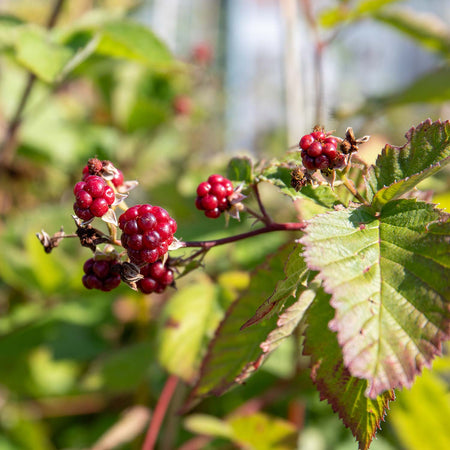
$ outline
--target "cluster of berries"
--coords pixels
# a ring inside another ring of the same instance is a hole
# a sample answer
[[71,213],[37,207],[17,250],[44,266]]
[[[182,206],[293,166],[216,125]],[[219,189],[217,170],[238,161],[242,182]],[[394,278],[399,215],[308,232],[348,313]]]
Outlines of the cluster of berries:
[[345,155],[337,150],[338,144],[337,138],[328,135],[322,131],[314,131],[310,134],[304,135],[301,139],[299,143],[303,165],[307,169],[312,171],[317,170],[322,170],[340,168],[345,165]]
[[85,275],[83,275],[82,280],[83,285],[88,289],[98,289],[104,291],[109,291],[119,286],[121,280],[118,268],[118,261],[115,259],[102,259],[96,260],[93,258],[89,258],[84,264],[83,268]]
[[176,221],[168,214],[166,210],[158,206],[153,206],[149,204],[136,205],[126,210],[119,218],[119,227],[122,231],[121,240],[122,245],[126,249],[131,262],[138,265],[145,263],[153,263],[166,254],[170,245],[173,241],[173,236],[177,228]]
[[140,279],[137,284],[138,289],[145,294],[149,294],[153,292],[160,293],[164,291],[166,287],[172,285],[174,280],[174,275],[172,270],[165,265],[164,265],[162,261],[155,261],[157,262],[146,264],[139,271],[144,278]]
[[75,214],[84,221],[88,221],[96,217],[101,217],[108,212],[109,206],[113,204],[115,200],[115,192],[111,187],[107,185],[105,181],[102,177],[95,175],[88,175],[84,181],[77,182],[73,190],[76,200],[73,206]]
[[206,217],[213,218],[218,218],[222,212],[230,208],[230,203],[228,198],[233,192],[233,187],[231,181],[218,174],[215,174],[210,176],[206,182],[201,182],[197,188],[197,196],[195,204],[198,210],[203,210]]

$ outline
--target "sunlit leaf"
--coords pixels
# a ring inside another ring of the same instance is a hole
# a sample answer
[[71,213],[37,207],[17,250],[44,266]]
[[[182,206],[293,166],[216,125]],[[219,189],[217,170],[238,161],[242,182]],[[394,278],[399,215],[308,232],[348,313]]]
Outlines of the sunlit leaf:
[[330,305],[330,295],[319,289],[313,301],[306,314],[305,321],[307,325],[305,333],[304,354],[311,356],[311,376],[319,391],[321,400],[327,400],[358,441],[360,450],[367,450],[385,416],[389,401],[395,400],[393,391],[387,391],[372,400],[364,395],[368,383],[367,380],[353,377],[345,366],[335,333],[329,330],[328,325],[333,316],[333,309]]
[[227,169],[227,177],[231,180],[239,182],[251,183],[253,176],[253,165],[252,160],[248,157],[233,157],[229,162]]
[[210,327],[213,313],[216,292],[213,284],[205,278],[198,282],[185,287],[172,296],[162,314],[159,340],[158,357],[161,363],[170,373],[175,374],[187,381],[191,381],[196,374],[199,363],[200,350],[207,331]]
[[244,448],[267,450],[291,450],[296,447],[298,431],[293,424],[285,420],[262,413],[256,413],[251,415],[239,416],[241,415],[232,416],[228,421],[233,431],[233,440],[239,444]]
[[426,12],[415,11],[403,7],[401,8],[380,10],[374,14],[374,18],[382,22],[392,26],[399,31],[404,33],[421,45],[427,48],[441,53],[445,56],[450,55],[450,28],[447,23],[442,20],[440,16]]
[[395,199],[409,191],[421,181],[427,177],[432,175],[450,162],[450,122],[433,122],[427,120],[415,128],[411,128],[406,136],[408,142],[402,147],[394,147],[387,145],[377,159],[376,164],[370,167],[366,180],[369,197],[373,199],[373,205],[378,210],[390,200]]
[[319,270],[326,291],[332,294],[332,305],[336,311],[335,317],[330,324],[331,328],[338,333],[338,341],[342,348],[345,365],[353,376],[364,378],[369,381],[366,394],[373,399],[386,390],[412,385],[415,375],[420,373],[424,366],[429,366],[435,355],[440,353],[442,341],[450,336],[450,292],[448,281],[450,276],[449,241],[448,224],[438,222],[446,218],[431,205],[413,200],[399,200],[387,203],[380,213],[375,215],[370,208],[363,207],[322,214],[309,221],[302,243],[305,245],[305,259],[310,269]]
[[44,30],[34,26],[24,26],[20,31],[16,44],[16,57],[18,62],[39,78],[46,82],[51,83],[56,80],[73,56],[72,50],[67,47],[58,44],[50,40],[50,36],[46,34]]
[[133,60],[144,64],[153,69],[163,69],[169,67],[173,62],[172,56],[167,48],[155,35],[149,28],[139,23],[128,20],[120,20],[104,24],[99,30],[101,34],[101,38],[96,51],[101,54],[112,57]]

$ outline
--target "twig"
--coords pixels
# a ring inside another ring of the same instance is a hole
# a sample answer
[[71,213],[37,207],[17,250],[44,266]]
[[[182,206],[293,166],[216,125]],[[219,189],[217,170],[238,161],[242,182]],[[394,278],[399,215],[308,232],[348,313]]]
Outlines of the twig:
[[265,220],[263,222],[267,224],[269,224],[273,222],[271,218],[268,214],[262,202],[259,191],[258,184],[253,184],[252,186],[253,192],[254,190],[255,197],[258,203],[259,208]]
[[364,199],[361,195],[356,189],[352,181],[348,179],[344,174],[341,178],[341,180],[344,186],[351,192],[353,196],[359,200],[360,202],[366,206],[370,206],[366,199]]
[[[37,78],[34,73],[29,73],[25,87],[16,110],[6,130],[4,139],[0,147],[0,166],[7,167],[9,166],[14,156],[17,146],[17,134],[21,124],[23,112],[28,101],[33,87]],[[46,24],[46,28],[49,30],[53,28],[62,9],[65,0],[56,0]]]
[[145,439],[142,450],[153,450],[166,412],[179,380],[177,376],[171,374],[166,382],[156,405]]
[[206,241],[190,241],[182,243],[182,247],[200,247],[208,249],[213,247],[230,243],[249,238],[258,235],[266,233],[278,231],[299,231],[303,230],[307,225],[303,222],[295,222],[293,223],[269,223],[265,226],[261,228],[240,234],[221,239]]

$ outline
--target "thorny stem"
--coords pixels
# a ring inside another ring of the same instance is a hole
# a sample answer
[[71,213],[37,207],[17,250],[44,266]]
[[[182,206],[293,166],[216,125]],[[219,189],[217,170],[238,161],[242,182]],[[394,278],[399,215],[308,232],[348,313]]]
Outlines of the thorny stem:
[[364,199],[361,195],[356,189],[353,182],[350,180],[344,175],[340,177],[343,184],[353,195],[356,198],[362,203],[366,206],[370,206],[366,199]]
[[143,450],[153,450],[162,424],[165,415],[178,383],[179,380],[177,376],[171,375],[167,380],[164,386],[155,408],[153,414],[153,416],[150,422],[142,449]]
[[254,230],[225,238],[215,240],[203,241],[190,241],[182,243],[182,247],[201,247],[205,249],[234,242],[262,234],[277,231],[298,231],[303,230],[306,226],[305,222],[291,223],[275,223],[267,223],[264,227]]
[[[37,78],[35,74],[29,73],[25,87],[15,112],[6,130],[4,139],[0,147],[0,166],[8,167],[13,159],[17,146],[17,134],[22,121],[23,112],[28,101],[33,87]],[[46,28],[49,29],[53,28],[61,11],[65,0],[56,0],[46,24]]]

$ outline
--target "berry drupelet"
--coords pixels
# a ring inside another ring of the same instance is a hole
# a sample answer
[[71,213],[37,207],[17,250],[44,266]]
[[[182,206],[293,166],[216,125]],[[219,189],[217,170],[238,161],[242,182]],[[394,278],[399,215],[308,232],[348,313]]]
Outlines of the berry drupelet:
[[122,231],[121,241],[123,246],[127,251],[130,261],[136,264],[149,263],[154,263],[167,252],[170,245],[173,241],[173,236],[177,228],[176,221],[168,214],[166,210],[158,206],[153,206],[148,204],[134,206],[126,210],[119,218],[119,227]]
[[215,174],[210,176],[206,182],[201,182],[197,188],[197,197],[195,202],[197,209],[204,211],[206,217],[213,218],[218,218],[222,212],[230,208],[230,203],[228,198],[233,192],[233,187],[231,181],[218,174]]

